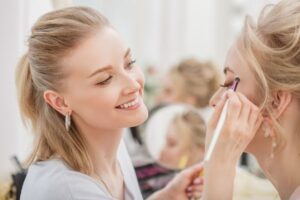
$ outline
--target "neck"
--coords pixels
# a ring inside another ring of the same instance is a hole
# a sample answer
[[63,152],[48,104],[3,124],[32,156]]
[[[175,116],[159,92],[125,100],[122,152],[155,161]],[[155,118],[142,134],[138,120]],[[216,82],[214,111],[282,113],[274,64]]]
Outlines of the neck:
[[93,164],[94,169],[94,173],[99,175],[104,174],[116,174],[118,169],[117,154],[118,148],[122,137],[122,133],[123,129],[109,130],[102,130],[86,127],[81,126],[80,131],[83,135],[86,142],[87,150]]
[[274,159],[270,158],[270,153],[266,153],[267,148],[272,149],[271,139],[268,139],[269,143],[265,143],[265,147],[259,148],[255,154],[256,157],[266,175],[276,188],[282,200],[288,200],[300,184],[300,175],[299,171],[300,167],[300,144],[299,121],[300,117],[299,110],[300,109],[298,99],[292,98],[291,102],[287,106],[284,111],[282,111],[277,120],[280,125],[280,129],[275,135],[275,139],[279,142],[275,149],[274,154]]
[[270,180],[277,190],[282,200],[288,200],[293,193],[300,185],[300,176],[299,172],[300,166],[300,152],[296,151],[295,144],[290,144],[284,146],[282,150],[278,151],[272,159],[270,156],[266,157],[256,157],[264,172],[267,178]]

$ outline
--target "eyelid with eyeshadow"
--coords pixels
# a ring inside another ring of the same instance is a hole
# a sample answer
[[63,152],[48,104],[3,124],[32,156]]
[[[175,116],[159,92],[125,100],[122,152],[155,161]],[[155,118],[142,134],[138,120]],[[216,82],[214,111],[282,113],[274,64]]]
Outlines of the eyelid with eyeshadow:
[[112,76],[110,75],[109,77],[102,81],[97,82],[96,86],[97,85],[103,85],[107,84],[107,82],[111,80]]
[[220,84],[220,87],[222,87],[226,88],[231,87],[234,82],[232,81],[231,81],[228,83]]
[[[107,84],[108,81],[109,83],[110,79],[111,81],[112,75],[109,75],[109,77],[102,81],[98,81],[96,85],[103,85]],[[126,67],[132,67],[132,65],[137,61],[134,59],[132,59],[127,65]]]

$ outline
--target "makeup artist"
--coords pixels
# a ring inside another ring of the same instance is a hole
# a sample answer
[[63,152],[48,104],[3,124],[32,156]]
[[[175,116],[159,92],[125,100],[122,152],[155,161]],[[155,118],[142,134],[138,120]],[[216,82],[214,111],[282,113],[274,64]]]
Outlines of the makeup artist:
[[[148,113],[143,101],[144,77],[140,68],[135,64],[135,60],[130,49],[119,34],[102,14],[93,9],[84,7],[72,7],[50,12],[42,16],[33,26],[28,41],[28,51],[21,59],[17,69],[16,77],[20,109],[23,119],[32,129],[36,137],[36,142],[29,160],[30,166],[22,191],[21,200],[80,200],[84,199],[93,200],[141,200],[142,198],[130,158],[121,139],[123,128],[137,126],[146,120]],[[152,195],[149,200],[186,200],[191,197],[198,198],[202,187],[200,178],[196,178],[203,166],[197,165],[179,173],[164,189]]]

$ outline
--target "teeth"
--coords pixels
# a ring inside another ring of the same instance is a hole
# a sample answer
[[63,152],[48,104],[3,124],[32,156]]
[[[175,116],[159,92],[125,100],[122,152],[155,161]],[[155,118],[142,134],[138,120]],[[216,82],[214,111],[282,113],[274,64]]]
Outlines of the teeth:
[[122,109],[131,107],[137,104],[138,103],[138,99],[135,99],[134,101],[120,105],[120,109],[121,107]]

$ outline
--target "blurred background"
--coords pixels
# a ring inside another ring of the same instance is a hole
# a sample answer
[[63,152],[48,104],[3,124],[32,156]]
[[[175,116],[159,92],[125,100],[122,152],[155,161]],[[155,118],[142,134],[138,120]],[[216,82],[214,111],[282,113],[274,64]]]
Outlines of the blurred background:
[[187,58],[193,58],[203,61],[209,61],[213,63],[221,74],[227,50],[242,27],[245,15],[249,14],[256,18],[263,6],[269,3],[275,3],[279,0],[11,0],[9,1],[0,1],[0,22],[1,26],[0,39],[0,114],[0,180],[7,179],[15,169],[10,159],[12,155],[17,155],[21,161],[25,159],[31,149],[32,139],[31,133],[25,129],[20,118],[17,105],[14,78],[15,67],[18,59],[26,49],[26,39],[30,32],[30,28],[39,16],[49,11],[69,6],[78,5],[89,6],[97,9],[107,17],[124,38],[132,49],[137,62],[143,69],[146,75],[146,102],[150,109],[154,104],[154,96],[158,89],[164,74],[180,61]]

